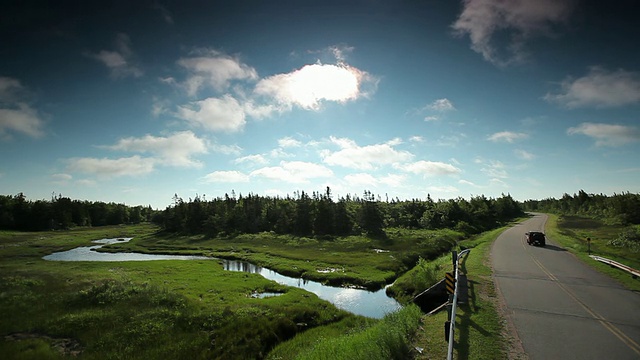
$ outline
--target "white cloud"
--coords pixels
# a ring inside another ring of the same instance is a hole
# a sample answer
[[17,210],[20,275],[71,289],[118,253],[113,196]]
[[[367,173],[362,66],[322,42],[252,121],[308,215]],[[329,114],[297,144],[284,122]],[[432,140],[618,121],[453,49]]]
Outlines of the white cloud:
[[12,103],[16,101],[21,93],[25,90],[19,80],[13,78],[5,77],[0,76],[0,104],[5,103]]
[[216,132],[236,132],[241,131],[246,123],[245,114],[243,108],[235,98],[228,94],[220,98],[209,98],[199,101],[192,102],[188,105],[179,107],[176,116],[179,118],[187,121],[194,125],[200,126],[208,130]]
[[421,160],[416,162],[407,164],[398,164],[393,166],[401,170],[412,173],[421,175],[425,177],[432,176],[451,175],[455,175],[461,173],[461,170],[453,165],[441,162],[435,162],[429,161]]
[[323,101],[330,101],[342,103],[355,100],[368,95],[363,86],[371,84],[377,84],[377,79],[366,72],[345,64],[334,65],[316,63],[318,64],[307,65],[290,73],[274,75],[260,80],[253,91],[257,95],[272,98],[279,104],[289,108],[296,106],[308,110],[319,110]]
[[225,183],[245,183],[249,181],[249,175],[245,174],[238,171],[214,171],[201,178],[202,182],[207,183],[218,183],[216,182]]
[[425,122],[430,122],[439,120],[439,117],[437,116],[426,116],[424,119]]
[[444,185],[446,186],[431,186],[427,187],[428,190],[433,192],[440,193],[450,193],[448,194],[456,193],[459,191],[456,187],[452,186]]
[[228,155],[238,155],[242,152],[242,148],[240,146],[236,145],[228,145],[214,144],[209,146],[210,149],[214,152],[223,154]]
[[9,137],[8,132],[18,132],[36,138],[44,136],[44,122],[40,117],[37,111],[24,101],[27,94],[27,89],[17,79],[0,76],[0,138],[5,137]]
[[470,181],[462,179],[458,180],[458,182],[459,184],[466,185],[474,187],[478,187],[479,186]]
[[[524,49],[525,42],[530,38],[536,35],[547,35],[551,33],[553,26],[567,21],[574,7],[575,0],[514,0],[510,1],[496,0],[466,0],[461,14],[452,27],[458,35],[469,35],[471,42],[471,48],[482,55],[484,59],[498,65],[507,65],[525,60],[527,55]],[[499,33],[505,33],[510,35],[509,43],[505,46],[496,45],[497,41],[493,36]]]
[[129,36],[123,33],[119,33],[116,37],[115,44],[116,51],[102,50],[97,53],[86,53],[86,56],[93,58],[103,63],[110,71],[113,78],[122,78],[130,76],[135,77],[139,77],[143,75],[143,71],[134,63],[134,55],[131,49],[131,42]]
[[261,165],[265,165],[269,162],[268,161],[263,155],[258,154],[254,155],[250,155],[238,158],[234,160],[234,163],[238,164],[247,163]]
[[528,138],[528,134],[524,133],[519,133],[507,131],[501,131],[503,132],[498,132],[493,134],[489,136],[488,137],[487,139],[494,142],[501,142],[501,141],[505,142],[512,143],[517,140]]
[[41,137],[45,134],[42,129],[44,126],[44,122],[39,116],[37,111],[24,103],[19,103],[14,105],[18,108],[0,108],[0,136],[5,135],[8,130],[21,133],[36,138]]
[[205,86],[209,86],[220,92],[225,91],[233,80],[258,80],[258,75],[255,69],[243,63],[238,59],[214,50],[204,49],[199,49],[195,51],[197,56],[179,59],[177,63],[189,71],[190,73],[183,85],[189,95],[194,96],[199,90]]
[[373,175],[366,173],[357,173],[355,174],[349,174],[344,177],[345,182],[347,182],[350,186],[354,187],[358,186],[363,187],[376,187],[380,185],[386,185],[392,187],[400,187],[404,182],[407,176],[396,174],[387,174],[386,176],[378,177],[374,177]]
[[535,155],[524,150],[520,149],[517,149],[514,151],[517,157],[524,160],[531,160],[535,158]]
[[622,69],[611,71],[598,67],[592,67],[587,75],[577,79],[566,78],[561,84],[562,91],[557,94],[548,94],[544,97],[547,101],[554,102],[569,108],[588,107],[597,107],[597,108],[621,106],[640,102],[640,73],[626,71]]
[[491,161],[488,163],[483,163],[484,167],[481,168],[481,171],[493,178],[508,178],[508,173],[506,169],[506,165],[499,161]]
[[406,151],[400,151],[393,148],[389,143],[372,145],[360,147],[353,141],[349,139],[331,137],[330,141],[343,149],[335,152],[325,151],[321,154],[324,163],[331,165],[336,165],[348,168],[363,170],[368,170],[375,169],[377,166],[409,161],[413,158],[412,154]]
[[640,128],[630,126],[595,123],[583,123],[576,127],[572,127],[567,130],[568,135],[581,134],[590,137],[596,140],[596,146],[621,146],[630,143],[640,141]]
[[378,186],[378,180],[370,174],[366,173],[359,173],[355,174],[349,174],[344,177],[344,180],[351,186],[355,187],[359,187]]
[[146,153],[150,153],[156,156],[160,164],[172,166],[187,167],[202,167],[202,163],[193,159],[194,155],[207,153],[207,145],[205,140],[198,138],[195,134],[190,131],[181,131],[167,137],[157,137],[149,135],[139,138],[130,137],[119,140],[117,144],[112,146],[106,147],[112,150]]
[[410,143],[411,142],[419,143],[424,142],[424,138],[421,136],[411,136],[409,139]]
[[292,183],[307,183],[310,179],[319,178],[332,177],[333,173],[331,170],[321,165],[313,163],[298,161],[281,161],[280,166],[274,167],[265,167],[251,172],[250,176],[259,176],[274,180],[282,181]]
[[301,142],[291,137],[285,137],[278,140],[278,144],[281,148],[296,147],[297,147],[301,146]]
[[[432,110],[442,112],[455,110],[455,108],[451,101],[445,98],[441,99],[439,99],[428,105],[427,106],[426,108]],[[426,117],[425,120],[426,122]]]
[[154,159],[148,158],[143,158],[136,155],[131,157],[115,159],[99,158],[73,158],[67,160],[67,169],[72,172],[81,172],[106,177],[132,176],[136,176],[148,174],[152,172],[154,167]]
[[63,173],[58,173],[56,174],[52,174],[51,176],[54,180],[59,181],[68,181],[72,179],[73,178],[72,175],[67,174]]

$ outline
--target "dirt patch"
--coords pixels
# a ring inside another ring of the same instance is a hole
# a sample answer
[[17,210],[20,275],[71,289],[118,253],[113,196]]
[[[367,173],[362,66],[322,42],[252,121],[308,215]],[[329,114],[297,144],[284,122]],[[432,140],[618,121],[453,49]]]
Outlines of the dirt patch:
[[80,355],[82,351],[79,341],[69,338],[54,338],[50,336],[42,334],[32,333],[14,333],[3,337],[8,341],[18,341],[32,339],[38,339],[43,340],[49,343],[51,347],[55,349],[64,356],[69,356],[76,357]]

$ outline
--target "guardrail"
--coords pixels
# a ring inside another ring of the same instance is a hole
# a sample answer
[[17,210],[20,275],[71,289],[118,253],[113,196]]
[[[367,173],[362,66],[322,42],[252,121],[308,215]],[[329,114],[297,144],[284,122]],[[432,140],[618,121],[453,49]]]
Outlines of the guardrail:
[[627,272],[635,279],[639,277],[640,277],[640,271],[639,271],[628,266],[610,259],[594,255],[588,255],[592,258],[597,261],[602,262]]
[[462,250],[457,256],[455,250],[452,254],[452,258],[454,270],[453,271],[455,279],[453,293],[450,297],[450,305],[449,318],[445,325],[445,336],[448,337],[448,347],[447,360],[453,360],[453,347],[454,341],[455,323],[459,286],[459,276],[458,265],[459,261],[463,258],[463,256],[469,253],[470,249]]

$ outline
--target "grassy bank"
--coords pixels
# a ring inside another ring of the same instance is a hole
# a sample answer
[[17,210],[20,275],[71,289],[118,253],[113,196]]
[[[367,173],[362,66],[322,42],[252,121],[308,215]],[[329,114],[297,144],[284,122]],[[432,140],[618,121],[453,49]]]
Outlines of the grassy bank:
[[[139,359],[162,358],[185,359],[214,358],[262,358],[277,344],[294,336],[298,332],[358,317],[337,309],[332,305],[301,289],[284,287],[255,274],[224,271],[218,262],[205,260],[191,261],[106,262],[51,262],[40,259],[44,254],[90,244],[92,239],[134,236],[151,237],[156,229],[148,226],[86,229],[60,232],[27,233],[0,232],[0,306],[0,353],[5,358],[54,359],[80,352],[85,359]],[[261,299],[250,295],[264,292],[275,292],[283,295]]]
[[589,257],[589,245],[587,238],[591,238],[591,254],[602,256],[622,263],[636,269],[640,269],[640,252],[635,252],[623,247],[610,246],[610,241],[617,238],[626,228],[620,225],[606,223],[597,219],[572,216],[561,216],[550,214],[547,222],[545,231],[550,238],[561,245],[583,261],[591,266],[615,279],[631,290],[640,291],[640,279],[633,279],[628,273],[596,261]]
[[130,243],[114,244],[104,249],[111,251],[132,251],[148,253],[188,254],[200,254],[222,258],[248,261],[292,277],[300,277],[333,285],[354,285],[376,290],[391,282],[416,264],[419,258],[433,259],[450,250],[463,235],[458,232],[450,230],[421,230],[387,229],[384,236],[377,238],[354,236],[321,239],[264,233],[252,235],[241,235],[230,238],[208,238],[204,236],[182,236],[167,234],[139,237]]
[[[132,243],[116,243],[109,251],[134,251],[150,253],[195,254],[245,260],[289,274],[332,283],[353,284],[374,288],[379,287],[413,267],[419,258],[432,259],[449,250],[462,235],[453,231],[410,231],[389,228],[385,236],[375,239],[356,236],[342,238],[320,239],[279,236],[269,233],[225,239],[217,239],[159,234],[155,226],[143,225],[119,226],[32,233],[0,232],[0,334],[4,336],[0,344],[0,353],[9,358],[53,359],[78,354],[87,359],[122,358],[140,359],[157,358],[216,358],[223,359],[264,358],[277,346],[290,346],[311,341],[315,344],[313,352],[274,351],[274,358],[284,353],[298,354],[302,358],[321,358],[337,352],[363,356],[362,345],[374,341],[378,347],[368,351],[380,358],[405,358],[410,352],[409,340],[416,329],[420,311],[411,306],[383,320],[368,319],[345,312],[301,289],[285,287],[255,274],[224,271],[219,263],[213,260],[126,262],[53,262],[42,260],[43,255],[90,245],[92,240],[103,238],[134,237]],[[281,294],[273,297],[256,298],[252,295],[265,292]],[[356,352],[343,352],[345,346]]]

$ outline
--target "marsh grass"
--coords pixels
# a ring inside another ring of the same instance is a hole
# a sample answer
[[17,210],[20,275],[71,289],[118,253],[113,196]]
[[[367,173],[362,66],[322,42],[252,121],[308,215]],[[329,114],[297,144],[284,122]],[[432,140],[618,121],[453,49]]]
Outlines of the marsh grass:
[[[102,238],[129,237],[135,234],[141,238],[153,237],[156,228],[149,226],[133,226],[130,234],[125,227],[118,227],[35,233],[0,233],[0,333],[0,353],[4,359],[50,359],[61,358],[54,339],[69,339],[78,344],[83,359],[143,359],[262,358],[275,346],[302,331],[334,323],[353,316],[301,289],[285,287],[255,274],[224,271],[219,263],[213,260],[122,262],[107,263],[93,262],[51,262],[40,259],[45,254],[91,244],[91,240]],[[258,292],[275,292],[283,295],[257,300],[249,295]],[[12,334],[24,334],[11,339],[3,337]]]
[[635,252],[626,247],[612,245],[612,242],[630,228],[616,224],[609,224],[601,220],[574,216],[561,216],[549,214],[545,230],[551,240],[558,243],[586,263],[600,271],[612,277],[631,290],[640,291],[640,279],[633,279],[630,274],[594,260],[588,256],[589,248],[587,238],[591,238],[591,254],[602,256],[622,263],[636,269],[640,269],[640,252]]
[[[248,261],[292,277],[299,277],[332,285],[354,285],[364,287],[370,290],[378,290],[415,266],[420,258],[432,260],[451,249],[463,237],[462,233],[447,229],[437,230],[411,230],[392,228],[386,230],[385,237],[373,238],[362,236],[354,236],[320,239],[268,233],[238,235],[230,238],[208,238],[204,236],[178,236],[174,234],[162,234],[135,239],[129,243],[116,244],[105,247],[105,251],[133,251],[149,253],[180,254],[200,254],[228,259]],[[323,269],[339,269],[333,272],[322,272]]]
[[347,325],[338,330],[299,334],[293,340],[278,347],[270,354],[269,359],[303,359],[307,360],[322,359],[350,359],[386,360],[393,359],[407,359],[411,352],[410,344],[413,336],[418,327],[421,315],[420,309],[412,305],[390,314],[386,315],[383,319],[375,321],[371,320]]

